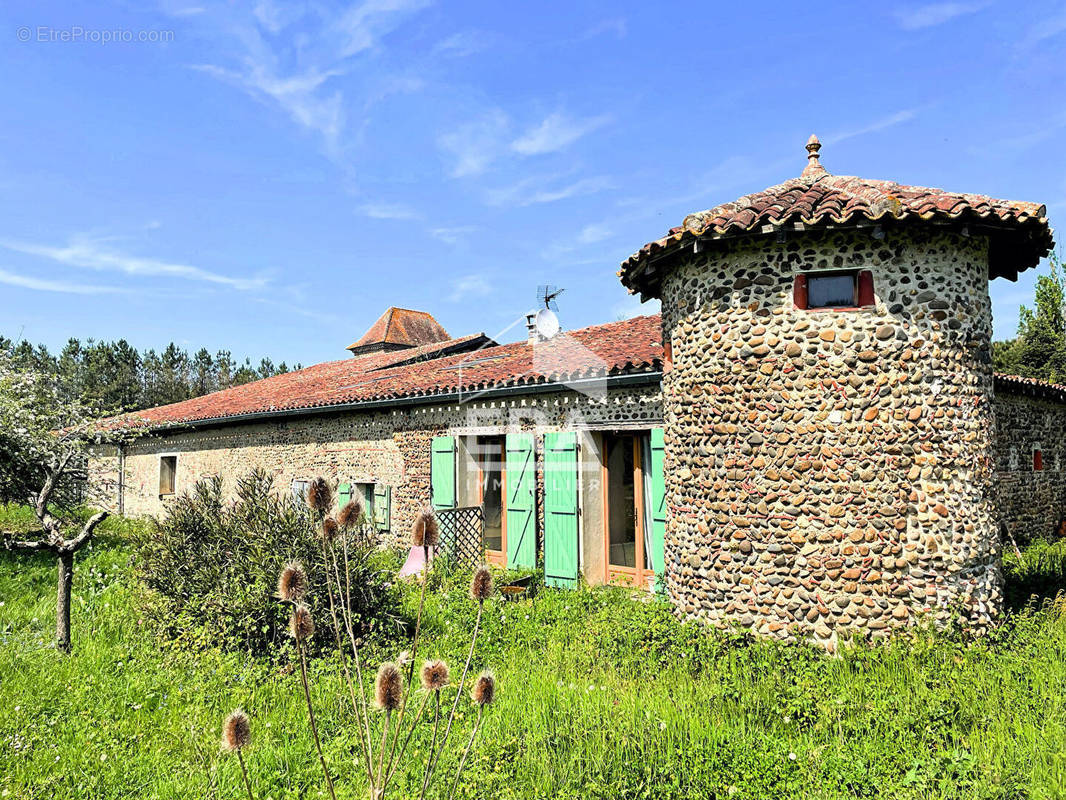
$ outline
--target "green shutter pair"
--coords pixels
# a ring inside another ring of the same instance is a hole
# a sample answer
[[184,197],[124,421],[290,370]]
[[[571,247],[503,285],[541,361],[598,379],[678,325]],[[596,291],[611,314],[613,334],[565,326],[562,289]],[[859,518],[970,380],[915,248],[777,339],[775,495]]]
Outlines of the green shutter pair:
[[[578,445],[576,432],[545,433],[544,442],[544,499],[545,509],[544,554],[545,579],[548,586],[576,587],[579,571]],[[506,435],[505,451],[507,567],[512,568],[533,568],[536,564],[537,542],[536,519],[536,460],[533,434],[515,433]],[[663,472],[663,430],[658,428],[651,430],[651,472],[652,528],[651,557],[653,570],[661,577],[664,565],[665,499]],[[457,504],[456,477],[456,439],[450,435],[433,438],[431,452],[431,501],[435,510],[455,508]]]
[[[380,530],[389,530],[391,525],[391,487],[377,484],[364,484],[363,506],[370,514],[376,528]],[[338,508],[342,508],[353,498],[353,491],[350,483],[341,483],[338,487]]]

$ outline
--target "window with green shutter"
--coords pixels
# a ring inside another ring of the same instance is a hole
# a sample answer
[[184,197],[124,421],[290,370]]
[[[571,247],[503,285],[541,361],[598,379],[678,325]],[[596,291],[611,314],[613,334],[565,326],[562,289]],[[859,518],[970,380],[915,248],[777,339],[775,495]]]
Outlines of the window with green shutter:
[[375,526],[378,530],[386,531],[391,529],[391,486],[374,485],[373,497],[373,518]]

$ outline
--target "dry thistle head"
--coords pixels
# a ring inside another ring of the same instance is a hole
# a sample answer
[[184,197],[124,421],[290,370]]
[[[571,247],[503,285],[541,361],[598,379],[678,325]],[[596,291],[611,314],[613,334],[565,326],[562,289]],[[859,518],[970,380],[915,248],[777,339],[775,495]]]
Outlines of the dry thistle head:
[[423,547],[435,547],[439,544],[440,534],[439,526],[436,515],[432,508],[426,508],[421,515],[423,522]]
[[313,509],[320,512],[327,512],[332,504],[332,491],[326,480],[322,477],[317,477],[310,484],[307,491],[307,504]]
[[438,691],[449,684],[449,669],[446,663],[442,660],[437,659],[435,660],[426,660],[423,665],[421,672],[421,679],[423,687],[429,691]]
[[480,706],[486,706],[492,703],[494,699],[496,686],[493,673],[488,670],[484,670],[478,677],[474,683],[471,692],[471,696],[474,703]]
[[297,642],[306,640],[312,636],[315,628],[312,616],[308,607],[302,603],[296,605],[290,618],[289,630],[291,635],[299,641]]
[[390,712],[398,707],[401,703],[403,691],[403,681],[400,672],[395,663],[391,662],[384,662],[378,669],[375,682],[375,703],[378,708]]
[[413,547],[422,547],[424,544],[425,530],[425,515],[420,513],[416,518],[412,526],[411,539]]
[[349,530],[358,525],[364,513],[364,509],[362,501],[357,497],[353,497],[340,511],[336,520],[343,529]]
[[302,564],[298,561],[287,562],[279,575],[277,587],[277,597],[282,600],[296,603],[302,601],[306,594],[308,586],[308,579]]
[[324,541],[328,544],[333,543],[337,538],[339,531],[339,526],[337,521],[332,517],[327,516],[323,520],[321,526],[321,535]]
[[250,738],[250,725],[249,718],[243,710],[238,709],[230,713],[224,721],[222,737],[222,748],[231,752],[240,750],[249,744]]
[[471,581],[470,590],[471,598],[478,603],[482,603],[491,596],[493,589],[493,583],[491,573],[487,566],[483,565],[477,568],[474,573]]
[[410,651],[404,649],[397,658],[396,663],[401,668],[409,664],[412,659]]

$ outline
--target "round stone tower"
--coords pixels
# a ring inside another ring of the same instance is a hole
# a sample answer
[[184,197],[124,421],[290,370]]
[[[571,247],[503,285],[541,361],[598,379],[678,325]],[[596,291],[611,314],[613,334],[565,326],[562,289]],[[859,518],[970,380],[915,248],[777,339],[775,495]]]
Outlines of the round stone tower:
[[715,623],[739,622],[769,636],[814,638],[831,648],[846,630],[881,635],[926,613],[941,622],[957,610],[980,627],[1000,606],[998,526],[992,491],[994,482],[990,277],[1015,277],[1047,254],[1053,242],[1044,206],[829,174],[819,162],[819,142],[811,136],[806,167],[798,178],[686,218],[681,226],[624,261],[620,275],[629,290],[661,299],[664,350],[665,480],[668,511],[665,580],[669,596],[682,614]]

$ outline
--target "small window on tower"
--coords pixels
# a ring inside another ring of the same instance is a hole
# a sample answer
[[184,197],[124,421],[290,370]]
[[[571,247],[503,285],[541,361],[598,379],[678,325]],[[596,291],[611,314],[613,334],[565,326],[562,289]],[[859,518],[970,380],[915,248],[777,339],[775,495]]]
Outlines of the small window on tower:
[[1042,449],[1036,446],[1033,450],[1033,471],[1043,471],[1044,467]]
[[867,270],[852,270],[848,271],[816,272],[797,275],[794,284],[794,304],[797,309],[851,309],[874,305],[875,301],[872,272]]

